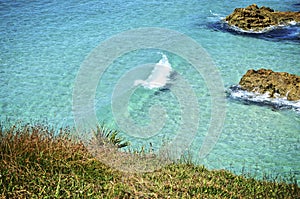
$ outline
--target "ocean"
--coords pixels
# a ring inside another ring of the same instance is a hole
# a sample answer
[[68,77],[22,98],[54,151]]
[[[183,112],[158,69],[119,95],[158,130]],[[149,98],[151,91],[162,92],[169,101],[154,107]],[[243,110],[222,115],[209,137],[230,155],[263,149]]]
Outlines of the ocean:
[[[94,83],[93,94],[87,97],[87,105],[82,105],[82,112],[86,107],[94,110],[96,122],[105,123],[108,127],[119,129],[122,137],[131,142],[131,148],[151,147],[157,152],[164,146],[176,139],[173,149],[191,157],[195,163],[202,164],[211,169],[228,169],[238,174],[247,172],[258,178],[269,176],[279,178],[293,177],[300,183],[300,107],[298,102],[288,106],[277,106],[254,103],[238,99],[229,94],[231,86],[236,85],[247,70],[265,68],[300,75],[300,27],[296,24],[273,34],[247,34],[227,29],[220,21],[237,7],[247,7],[253,1],[182,1],[137,0],[85,1],[16,1],[0,0],[0,121],[32,123],[44,123],[54,128],[69,126],[76,127],[76,117],[85,117],[76,108],[76,89],[88,90],[90,85],[79,85],[81,76]],[[299,0],[278,1],[259,1],[255,2],[260,6],[268,6],[276,10],[300,11]],[[91,55],[103,52],[107,57],[99,55],[91,65],[102,71],[83,71],[84,67],[90,64]],[[118,43],[116,39],[128,33],[144,37],[136,39],[131,37],[127,38]],[[157,76],[156,66],[163,66],[167,75]],[[197,44],[200,50],[189,46],[184,37]],[[109,60],[107,68],[102,67],[100,58]],[[155,40],[155,30],[160,30],[161,36]],[[205,142],[211,142],[207,145],[206,152],[201,154]],[[215,102],[213,89],[219,93]],[[182,48],[171,49],[182,42]],[[143,42],[150,44],[143,49]],[[164,112],[156,111],[163,106]],[[109,44],[107,48],[101,51],[105,44]],[[159,84],[152,83],[159,78]],[[177,40],[175,36],[179,36],[183,40]],[[199,68],[192,63],[199,63]],[[203,63],[208,56],[209,61]],[[114,53],[122,50],[121,54]]]

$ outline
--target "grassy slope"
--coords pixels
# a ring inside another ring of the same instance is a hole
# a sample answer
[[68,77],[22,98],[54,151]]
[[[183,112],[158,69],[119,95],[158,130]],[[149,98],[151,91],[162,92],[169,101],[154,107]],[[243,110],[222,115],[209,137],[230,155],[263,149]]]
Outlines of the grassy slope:
[[300,188],[296,185],[259,181],[238,176],[224,170],[214,171],[210,171],[201,166],[197,166],[190,164],[171,164],[157,171],[148,173],[123,173],[106,166],[98,160],[91,156],[82,143],[70,139],[68,130],[62,130],[60,135],[54,137],[53,132],[46,128],[41,126],[24,126],[19,128],[13,127],[8,130],[0,130],[0,198],[107,198],[300,198]]

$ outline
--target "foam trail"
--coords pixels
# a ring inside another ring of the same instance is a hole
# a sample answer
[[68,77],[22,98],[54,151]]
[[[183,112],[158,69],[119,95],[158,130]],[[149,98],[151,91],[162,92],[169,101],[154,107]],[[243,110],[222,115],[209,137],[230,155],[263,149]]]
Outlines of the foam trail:
[[155,64],[154,68],[149,76],[146,80],[135,80],[134,84],[135,86],[140,85],[141,85],[146,88],[151,89],[157,88],[161,88],[165,86],[169,80],[170,75],[172,71],[172,69],[171,65],[168,60],[167,56],[164,54],[162,54],[162,57],[160,61],[156,64]]

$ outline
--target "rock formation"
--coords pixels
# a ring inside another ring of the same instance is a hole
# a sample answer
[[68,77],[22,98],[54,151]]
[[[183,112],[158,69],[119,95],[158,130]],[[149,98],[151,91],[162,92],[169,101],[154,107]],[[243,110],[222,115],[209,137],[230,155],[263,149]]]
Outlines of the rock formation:
[[291,11],[285,12],[275,11],[272,9],[268,7],[264,7],[264,6],[260,8],[255,4],[254,4],[244,8],[236,8],[233,13],[226,17],[224,21],[227,21],[229,25],[234,26],[235,26],[246,31],[252,31],[256,32],[261,31],[268,27],[282,25],[286,25],[290,22],[294,21],[300,23],[300,12],[289,12]]
[[295,75],[284,72],[275,72],[271,70],[264,69],[260,69],[256,71],[252,69],[247,71],[247,72],[241,79],[239,83],[242,89],[252,92],[258,92],[262,94],[269,93],[270,97],[286,98],[291,101],[300,100],[300,76]]

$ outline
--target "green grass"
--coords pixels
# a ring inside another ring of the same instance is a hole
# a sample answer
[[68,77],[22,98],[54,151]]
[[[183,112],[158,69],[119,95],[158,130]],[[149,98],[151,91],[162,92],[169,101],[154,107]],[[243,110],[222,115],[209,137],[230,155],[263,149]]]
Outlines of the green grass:
[[[14,126],[4,129],[3,125],[0,129],[0,198],[300,198],[300,188],[295,184],[278,183],[265,181],[260,181],[235,175],[228,171],[222,170],[209,170],[202,166],[197,166],[190,163],[173,163],[153,172],[143,173],[125,173],[107,166],[90,154],[82,142],[78,141],[70,135],[73,133],[68,129],[63,129],[56,135],[53,130],[43,126],[38,125],[32,126],[27,125],[23,126]],[[127,146],[126,142],[124,142],[117,136],[117,132],[108,130],[102,131],[100,127],[97,132],[101,134],[105,140],[119,147]]]

